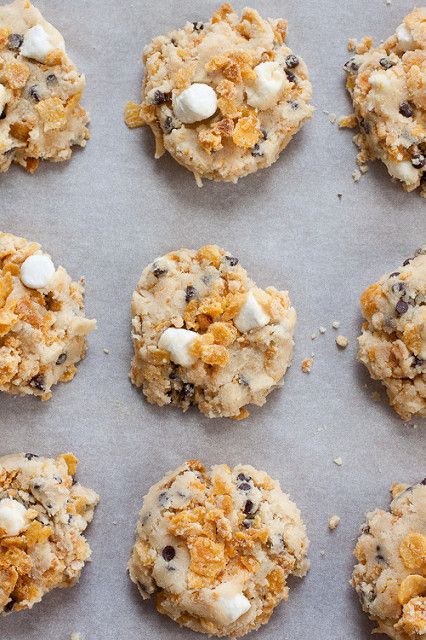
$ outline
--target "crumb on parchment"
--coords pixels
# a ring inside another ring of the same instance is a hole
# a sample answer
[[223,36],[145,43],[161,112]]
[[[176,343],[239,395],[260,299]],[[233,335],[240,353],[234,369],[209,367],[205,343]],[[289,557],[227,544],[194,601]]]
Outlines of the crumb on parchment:
[[342,458],[340,457],[338,457],[333,460],[333,462],[338,466],[342,466],[343,464]]
[[348,338],[342,335],[338,335],[336,338],[336,345],[343,349],[347,347],[349,343],[349,342]]
[[337,515],[333,515],[329,520],[328,524],[328,528],[331,530],[333,530],[337,528],[340,523],[340,517]]
[[303,360],[301,364],[301,368],[304,373],[310,373],[314,361],[312,357],[311,358],[307,358]]

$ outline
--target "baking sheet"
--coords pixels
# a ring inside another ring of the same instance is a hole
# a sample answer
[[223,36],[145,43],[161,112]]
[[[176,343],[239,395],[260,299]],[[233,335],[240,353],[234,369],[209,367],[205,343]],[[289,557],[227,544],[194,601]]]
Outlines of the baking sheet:
[[[153,140],[149,130],[128,131],[121,120],[125,100],[138,98],[143,69],[139,62],[142,46],[154,36],[191,20],[205,20],[219,4],[215,2],[182,0],[132,2],[72,0],[38,0],[40,10],[63,33],[73,59],[88,77],[84,102],[92,116],[92,141],[67,164],[42,166],[34,177],[17,168],[0,177],[0,228],[37,241],[75,277],[87,276],[87,315],[98,319],[99,330],[89,338],[89,352],[73,383],[58,386],[51,401],[43,404],[30,398],[0,397],[1,455],[21,450],[49,455],[72,449],[80,459],[79,480],[98,491],[102,499],[88,533],[94,560],[84,570],[78,587],[49,594],[35,609],[0,620],[0,640],[68,640],[70,632],[80,631],[84,640],[174,640],[197,637],[156,613],[153,602],[142,603],[125,572],[143,494],[167,471],[189,458],[199,458],[207,464],[245,462],[270,472],[295,499],[303,512],[311,541],[312,570],[304,581],[292,580],[290,598],[257,634],[259,640],[366,639],[371,629],[348,582],[353,564],[352,551],[365,510],[388,505],[388,487],[395,481],[416,482],[425,475],[425,426],[417,420],[418,428],[402,423],[383,400],[375,403],[370,394],[377,389],[354,357],[360,321],[358,298],[363,288],[387,270],[393,270],[426,239],[426,202],[415,193],[406,194],[389,181],[382,166],[373,166],[359,185],[352,182],[355,154],[350,132],[339,132],[323,112],[350,113],[342,70],[348,37],[370,34],[378,40],[391,34],[412,6],[410,0],[395,0],[388,6],[381,0],[341,2],[256,0],[255,6],[262,15],[289,19],[289,45],[307,61],[314,87],[315,115],[273,167],[241,180],[237,185],[208,183],[200,190],[189,173],[166,156],[155,162]],[[144,266],[160,254],[185,246],[194,248],[216,242],[238,257],[259,285],[288,288],[298,316],[294,364],[286,376],[284,388],[273,393],[264,408],[254,409],[248,421],[209,420],[194,410],[184,414],[177,410],[150,406],[127,379],[131,354],[129,305],[131,294]],[[338,352],[331,321],[340,320],[340,332],[350,338],[348,349]],[[300,362],[314,351],[315,360],[311,375],[301,374]],[[328,518],[339,513],[342,524],[332,534],[327,529]],[[310,335],[322,324],[328,330],[312,342]],[[341,456],[343,467],[332,463]]]

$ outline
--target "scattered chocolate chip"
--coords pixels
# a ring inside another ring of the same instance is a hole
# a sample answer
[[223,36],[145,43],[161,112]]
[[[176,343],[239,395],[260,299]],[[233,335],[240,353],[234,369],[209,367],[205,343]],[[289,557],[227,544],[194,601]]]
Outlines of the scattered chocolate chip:
[[426,478],[424,478],[421,482],[420,484],[425,485],[426,485]]
[[360,64],[357,63],[354,58],[351,58],[345,63],[343,67],[346,72],[351,73],[355,73],[359,70]]
[[7,104],[2,111],[0,115],[0,120],[5,119],[7,114]]
[[62,365],[67,359],[67,353],[63,353],[61,354],[60,354],[56,362],[56,365]]
[[402,300],[399,300],[395,307],[396,311],[399,315],[406,313],[409,307],[408,303],[401,299]]
[[242,374],[238,374],[238,382],[244,386],[249,386],[249,382],[247,378]]
[[252,513],[252,510],[254,506],[253,502],[251,500],[247,500],[247,501],[244,508],[244,513],[247,514],[247,515]]
[[420,255],[426,255],[426,246],[424,247],[418,248],[415,252],[415,257],[419,256]]
[[182,389],[180,393],[180,396],[182,400],[187,400],[193,397],[194,393],[194,384],[190,383],[184,383],[182,387]]
[[33,490],[38,491],[41,489],[41,485],[37,483],[36,483],[34,484],[33,485]]
[[235,266],[239,263],[239,259],[235,257],[226,255],[225,258],[228,262],[229,262],[230,266]]
[[247,476],[243,473],[239,473],[237,477],[237,480],[242,481],[248,482],[252,479],[251,478]]
[[266,130],[262,128],[261,131],[262,135],[264,140],[267,140],[268,137],[267,132]]
[[55,84],[57,84],[58,80],[56,75],[53,73],[49,73],[46,77],[46,83],[51,86]]
[[414,110],[410,103],[406,102],[402,102],[399,108],[399,113],[405,117],[412,117],[414,113]]
[[200,31],[204,29],[204,24],[201,22],[193,22],[193,30],[196,31]]
[[389,278],[396,277],[400,275],[400,272],[394,272],[390,274],[389,277]]
[[30,386],[41,391],[45,391],[45,379],[43,375],[39,374],[32,378],[33,379],[29,382]]
[[247,529],[251,527],[252,526],[252,522],[249,520],[244,520],[242,523],[243,527]]
[[171,38],[171,42],[176,48],[177,46],[177,41],[173,38]]
[[167,269],[161,269],[160,267],[156,267],[155,263],[154,266],[155,267],[152,272],[155,277],[159,278],[167,273]]
[[289,82],[295,83],[297,82],[297,78],[295,74],[291,71],[289,69],[285,68],[285,72],[288,80],[289,80]]
[[194,286],[187,286],[185,296],[185,300],[187,303],[191,301],[193,299],[197,297],[198,297],[198,293]]
[[295,101],[289,101],[290,106],[291,104],[291,109],[294,110],[298,110],[299,108],[299,103]]
[[68,524],[70,524],[72,520],[72,514],[69,514],[68,517]]
[[175,557],[176,553],[174,547],[173,547],[169,545],[162,550],[162,556],[166,562],[170,562]]
[[3,610],[4,612],[8,612],[12,611],[12,610],[14,606],[15,602],[12,598],[4,607]]
[[152,98],[152,104],[157,105],[163,104],[169,100],[170,98],[170,94],[163,92],[159,90],[155,90],[155,91]]
[[248,482],[243,482],[237,487],[242,491],[250,491],[252,487],[251,486]]
[[258,143],[257,143],[252,147],[251,151],[251,155],[254,157],[259,157],[264,155],[262,151],[261,152],[260,147]]
[[297,56],[293,54],[289,54],[285,59],[285,63],[288,69],[291,69],[296,67],[299,63],[300,62]]
[[381,548],[380,545],[377,545],[376,550],[377,550],[376,559],[380,562],[385,562],[385,559],[381,552]]
[[405,285],[403,282],[396,282],[398,283],[394,283],[391,288],[393,293],[400,293],[405,294],[406,290]]
[[36,454],[30,453],[26,453],[24,457],[28,460],[33,460],[31,459],[36,458],[40,457]]
[[412,258],[410,258],[406,259],[403,263],[403,266],[407,266],[412,260]]
[[412,165],[416,168],[422,168],[426,165],[426,160],[425,156],[421,153],[416,153],[412,156],[411,161]]
[[396,65],[396,62],[394,62],[388,58],[384,57],[385,58],[381,58],[379,62],[382,67],[387,70],[388,69],[389,69]]
[[36,86],[34,85],[35,86],[31,86],[28,91],[30,97],[36,102],[40,102],[41,98]]
[[368,524],[364,524],[361,528],[361,533],[364,534],[369,534],[370,532],[370,528]]
[[413,356],[413,360],[411,364],[412,367],[419,367],[423,366],[425,361],[417,356]]
[[173,119],[171,116],[167,116],[164,121],[163,127],[162,127],[165,134],[170,134],[172,130],[176,129],[175,128]]
[[22,35],[17,33],[13,33],[9,35],[8,40],[8,48],[12,50],[16,50],[20,49],[24,39]]

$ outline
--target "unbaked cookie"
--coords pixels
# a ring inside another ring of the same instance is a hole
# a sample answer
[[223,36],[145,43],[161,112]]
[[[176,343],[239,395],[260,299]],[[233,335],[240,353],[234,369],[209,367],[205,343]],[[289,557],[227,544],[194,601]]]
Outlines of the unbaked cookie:
[[302,578],[310,567],[306,556],[309,544],[299,510],[274,480],[265,473],[247,465],[239,465],[232,469],[225,465],[214,466],[208,472],[199,461],[190,461],[169,474],[151,489],[145,498],[137,529],[137,538],[129,564],[130,576],[145,600],[156,593],[157,609],[183,626],[209,635],[239,637],[267,623],[275,607],[288,597],[287,577],[292,574]]
[[88,543],[82,534],[93,517],[93,513],[99,499],[95,492],[77,483],[75,479],[77,460],[73,454],[63,454],[54,459],[40,457],[32,453],[5,456],[0,458],[0,613],[4,614],[29,608],[41,600],[46,593],[57,587],[70,587],[78,581],[81,571],[91,553]]
[[51,387],[59,381],[66,382],[72,379],[76,372],[76,363],[84,357],[86,350],[86,335],[96,328],[96,321],[84,318],[83,279],[74,283],[63,267],[55,268],[51,258],[41,250],[40,245],[10,234],[0,232],[0,391],[22,395],[29,394],[39,396],[45,401],[51,397]]
[[248,8],[244,9],[240,18],[227,2],[206,22],[188,22],[184,28],[156,38],[144,49],[145,77],[142,92],[142,104],[128,103],[126,107],[126,123],[131,127],[149,124],[155,136],[157,159],[167,150],[175,160],[193,172],[200,187],[202,178],[235,182],[241,177],[272,164],[306,120],[312,116],[313,109],[309,104],[312,91],[305,62],[285,45],[287,26],[286,20],[263,20],[255,10]]
[[367,367],[372,377],[380,381],[385,385],[391,405],[403,419],[407,420],[414,416],[426,416],[426,246],[416,251],[414,257],[408,259],[395,271],[382,277],[379,281],[367,288],[361,296],[361,308],[366,321],[363,326],[362,334],[358,339],[359,344],[358,357]]
[[296,315],[286,291],[278,291],[274,288],[259,289],[240,265],[238,259],[214,245],[208,245],[197,251],[183,249],[158,258],[144,270],[132,299],[132,335],[135,353],[131,370],[131,380],[136,386],[141,387],[149,402],[159,405],[174,404],[185,410],[192,404],[209,417],[225,417],[244,418],[249,415],[244,406],[250,404],[263,405],[272,389],[280,385],[291,359]]
[[368,514],[354,553],[359,562],[354,568],[352,582],[359,596],[363,609],[377,624],[377,632],[383,633],[396,640],[424,640],[426,636],[426,479],[422,483],[411,486],[398,484],[392,487],[393,500],[390,507],[390,511],[376,510]]
[[379,159],[385,164],[390,175],[399,181],[406,191],[411,191],[422,185],[422,195],[426,197],[426,184],[422,179],[425,174],[426,162],[426,130],[424,125],[426,117],[426,93],[424,88],[426,73],[426,6],[415,10],[406,17],[393,36],[377,47],[373,47],[372,38],[364,38],[361,43],[350,42],[354,54],[344,67],[347,73],[347,86],[352,98],[356,118],[343,120],[343,125],[360,127],[354,139],[360,150],[358,161],[362,167],[368,160]]
[[62,161],[71,158],[73,145],[85,146],[88,136],[88,115],[79,103],[85,84],[85,78],[77,70],[66,54],[64,40],[60,33],[45,20],[37,9],[27,0],[16,0],[11,4],[0,6],[0,172],[6,172],[14,161],[33,173],[37,168],[40,160]]

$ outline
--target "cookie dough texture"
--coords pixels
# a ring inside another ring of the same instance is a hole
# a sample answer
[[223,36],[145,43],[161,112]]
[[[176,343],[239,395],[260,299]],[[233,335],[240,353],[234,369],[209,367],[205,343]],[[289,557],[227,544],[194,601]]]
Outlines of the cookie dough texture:
[[21,277],[22,266],[30,256],[44,255],[39,244],[0,231],[0,390],[11,394],[36,395],[47,401],[52,395],[51,389],[54,384],[71,380],[76,372],[76,365],[86,354],[86,335],[96,327],[96,321],[84,318],[83,279],[74,283],[64,268],[58,267],[46,285],[38,289],[29,288],[23,284]]
[[358,340],[359,346],[358,357],[368,369],[373,379],[380,380],[386,388],[390,404],[403,419],[407,420],[414,416],[426,417],[426,246],[415,252],[414,256],[408,259],[393,272],[384,276],[377,282],[366,289],[361,296],[361,309],[366,321],[363,326],[362,333]]
[[426,636],[426,480],[413,486],[396,484],[392,488],[393,499],[388,512],[378,509],[368,514],[355,550],[355,555],[359,563],[354,568],[352,582],[359,596],[363,609],[377,624],[377,632],[383,633],[396,640],[424,640]]
[[363,166],[368,160],[379,159],[385,164],[390,175],[398,181],[406,191],[411,191],[422,185],[421,195],[426,196],[426,183],[422,180],[426,167],[426,94],[424,89],[426,74],[426,6],[415,10],[404,18],[403,23],[396,29],[396,33],[377,47],[373,46],[371,38],[364,38],[361,43],[350,43],[355,54],[346,64],[347,86],[353,101],[355,117],[353,124],[359,126],[354,141],[359,148],[358,163]]
[[[291,358],[296,315],[286,291],[279,291],[272,287],[262,291],[249,278],[237,259],[214,245],[208,245],[197,251],[182,249],[157,259],[144,270],[132,299],[132,335],[135,353],[131,369],[131,380],[136,386],[141,387],[148,401],[161,406],[171,404],[179,406],[185,411],[192,404],[208,417],[247,417],[247,404],[263,405],[272,389],[280,385]],[[159,347],[160,338],[168,328],[182,328],[192,332],[193,342],[187,351],[193,363],[185,366],[174,363],[170,351]],[[251,325],[247,324],[247,312],[254,309],[255,317]]]
[[151,488],[144,501],[137,529],[137,538],[129,564],[130,576],[145,600],[156,593],[158,610],[185,627],[215,636],[240,637],[268,622],[274,608],[288,597],[287,577],[291,574],[302,577],[310,567],[306,555],[309,543],[298,508],[267,474],[247,465],[239,465],[232,469],[225,465],[214,466],[208,471],[198,461],[188,461]]
[[[63,161],[71,157],[73,144],[84,147],[89,136],[87,126],[89,118],[86,112],[80,104],[80,99],[85,86],[85,78],[77,70],[66,54],[64,40],[60,33],[42,17],[39,11],[26,0],[17,0],[0,8],[0,172],[6,172],[14,161],[32,173],[37,169],[40,160]],[[38,27],[35,34],[31,30]]]
[[[312,116],[313,109],[309,104],[312,92],[306,65],[299,56],[295,56],[285,43],[287,24],[285,20],[262,19],[254,9],[245,8],[240,18],[227,2],[206,22],[187,23],[184,28],[156,38],[144,49],[145,75],[142,92],[142,104],[128,103],[126,110],[126,122],[130,127],[148,124],[155,135],[157,159],[167,151],[181,164],[194,173],[199,185],[202,178],[236,182],[239,178],[272,164],[306,120]],[[174,109],[178,96],[196,82],[213,88],[217,96],[217,111],[212,117],[194,124],[184,124],[178,118]]]
[[[88,543],[82,534],[92,519],[94,510],[98,502],[98,495],[75,481],[77,459],[71,454],[64,454],[55,459],[45,458],[29,453],[0,457],[0,612],[4,614],[29,608],[41,600],[46,593],[57,587],[69,587],[77,582],[83,567],[91,553]],[[16,511],[24,513],[17,533],[4,528],[9,522],[2,517],[1,508],[6,503],[11,503]]]

